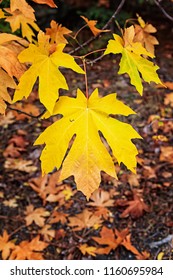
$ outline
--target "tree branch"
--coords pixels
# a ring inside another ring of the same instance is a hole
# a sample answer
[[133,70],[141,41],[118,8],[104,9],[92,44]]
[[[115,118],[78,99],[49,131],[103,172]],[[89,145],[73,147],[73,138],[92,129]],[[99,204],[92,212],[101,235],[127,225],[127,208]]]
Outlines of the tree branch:
[[[103,30],[105,30],[116,16],[120,11],[122,8],[126,0],[121,0],[121,1],[116,10],[108,21],[102,29]],[[74,54],[74,53],[88,45],[93,41],[99,36],[100,36],[100,32],[98,35],[94,36],[93,36],[88,40],[79,46],[75,48],[75,49],[68,53],[71,55]]]
[[162,12],[169,20],[173,21],[173,17],[168,14],[160,4],[157,0],[154,0],[154,3],[159,7]]
[[46,111],[46,109],[43,110],[39,115],[35,116],[33,115],[20,110],[20,109],[15,108],[11,107],[8,103],[8,107],[10,110],[18,112],[19,114],[23,114],[32,118],[39,119]]

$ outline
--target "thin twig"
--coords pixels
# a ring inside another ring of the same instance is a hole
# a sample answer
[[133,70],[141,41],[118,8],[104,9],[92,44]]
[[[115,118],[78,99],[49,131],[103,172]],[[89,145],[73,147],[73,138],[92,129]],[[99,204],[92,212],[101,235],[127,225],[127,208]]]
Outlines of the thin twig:
[[46,111],[46,109],[43,110],[39,115],[35,116],[31,114],[25,112],[16,108],[14,108],[9,105],[8,107],[10,110],[18,112],[19,114],[23,114],[32,118],[39,119]]
[[173,238],[173,234],[168,235],[166,238],[164,238],[161,240],[154,242],[150,243],[149,246],[151,248],[157,247],[163,245],[163,244],[171,242]]
[[160,4],[157,0],[154,0],[154,3],[159,7],[162,12],[169,20],[173,21],[173,17],[168,14],[165,10]]
[[122,0],[116,10],[108,21],[102,29],[104,30],[107,29],[108,25],[109,26],[113,19],[115,19],[115,18],[122,8],[125,3],[126,0]]
[[[108,21],[102,29],[103,30],[105,30],[116,16],[120,11],[122,8],[126,0],[122,0],[116,10]],[[88,40],[79,46],[75,48],[75,49],[68,53],[71,55],[81,49],[88,45],[93,41],[99,36],[100,36],[100,32],[98,35],[92,37]]]

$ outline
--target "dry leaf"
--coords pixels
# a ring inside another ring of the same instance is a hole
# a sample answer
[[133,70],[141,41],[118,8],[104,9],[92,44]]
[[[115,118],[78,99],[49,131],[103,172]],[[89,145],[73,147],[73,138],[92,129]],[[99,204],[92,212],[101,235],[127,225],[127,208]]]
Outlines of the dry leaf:
[[9,259],[12,260],[43,260],[42,252],[41,254],[40,251],[44,250],[48,245],[49,244],[40,240],[40,236],[38,235],[30,241],[23,241],[18,245],[16,245],[11,254]]
[[78,247],[82,253],[84,255],[89,254],[87,255],[96,256],[96,253],[95,253],[97,249],[97,248],[93,246],[89,246],[86,244],[81,244],[83,245],[79,245]]
[[141,42],[141,44],[145,47],[147,51],[154,55],[154,46],[159,44],[159,43],[155,36],[154,36],[149,33],[154,33],[158,30],[151,24],[145,23],[143,19],[137,15],[138,19],[139,25],[135,24],[135,34],[134,41],[137,42]]
[[13,242],[9,241],[9,236],[6,230],[2,232],[4,233],[2,234],[4,235],[0,236],[0,250],[2,253],[2,259],[4,260],[8,259],[9,256],[12,250],[14,249],[15,245]]
[[161,151],[159,159],[161,161],[165,161],[171,163],[173,163],[173,148],[172,146],[168,146],[164,147],[166,146],[161,146]]
[[50,35],[50,40],[51,44],[55,43],[57,44],[61,43],[66,44],[69,42],[65,39],[64,35],[67,35],[71,33],[72,31],[66,28],[67,27],[62,27],[61,23],[59,26],[53,19],[50,24],[50,27],[52,28],[46,28],[46,35]]
[[40,235],[44,235],[43,236],[44,241],[49,242],[50,242],[51,239],[55,238],[55,229],[53,229],[52,230],[51,225],[44,225],[43,228],[38,231]]
[[124,205],[128,205],[128,206],[123,212],[120,216],[122,218],[124,218],[130,215],[133,217],[131,218],[137,218],[141,216],[142,216],[144,211],[149,212],[149,206],[145,204],[145,203],[142,198],[138,196],[136,192],[134,192],[134,200],[125,202]]
[[95,36],[96,36],[101,33],[103,32],[107,32],[111,30],[104,30],[96,28],[95,26],[97,23],[97,21],[95,20],[88,20],[86,17],[82,16],[80,17],[83,18],[86,23],[94,35]]
[[109,192],[101,190],[102,189],[99,189],[95,191],[90,198],[92,201],[93,202],[88,202],[88,205],[98,207],[110,207],[114,205],[114,200],[112,199],[110,199],[110,195]]
[[27,205],[25,213],[26,217],[25,218],[27,227],[28,226],[34,222],[39,226],[42,227],[45,225],[45,218],[49,216],[50,214],[50,212],[45,210],[46,209],[42,207],[34,209],[34,206],[32,204],[28,206]]
[[34,1],[36,3],[41,4],[45,4],[53,8],[56,8],[57,7],[53,0],[31,0]]
[[6,206],[14,208],[18,206],[17,202],[15,198],[11,198],[13,199],[5,200],[4,199],[3,204]]
[[7,127],[9,126],[7,125],[14,123],[15,121],[13,112],[9,111],[5,116],[0,116],[0,126]]
[[82,213],[78,214],[73,217],[70,217],[68,218],[69,220],[68,226],[72,227],[72,230],[75,231],[81,230],[85,228],[91,228],[89,227],[96,228],[94,227],[99,228],[97,227],[101,226],[102,220],[100,217],[93,215],[95,214],[86,209],[84,209],[84,211]]
[[32,160],[27,160],[29,161],[25,160],[21,159],[22,158],[18,159],[8,158],[5,162],[4,167],[8,169],[12,169],[21,171],[29,173],[31,172],[35,172],[37,169],[37,167],[35,166],[33,166],[33,164]]
[[63,224],[65,224],[67,221],[68,214],[63,213],[56,211],[54,211],[49,218],[49,223],[52,224],[60,222]]
[[11,88],[15,89],[16,87],[16,85],[14,81],[4,70],[0,68],[0,78],[1,76],[0,83],[0,112],[1,114],[5,114],[5,109],[6,111],[7,106],[5,102],[6,100],[9,103],[11,103],[11,98],[7,90],[7,88]]
[[164,99],[164,103],[165,105],[169,105],[169,103],[172,108],[173,106],[173,92],[171,93],[166,94],[166,95]]
[[26,67],[25,65],[20,63],[18,59],[18,56],[20,52],[24,49],[24,47],[14,41],[15,40],[22,44],[24,44],[23,43],[22,39],[14,35],[5,33],[1,33],[0,36],[0,65],[8,74],[12,79],[14,75],[17,79],[19,79],[26,69]]

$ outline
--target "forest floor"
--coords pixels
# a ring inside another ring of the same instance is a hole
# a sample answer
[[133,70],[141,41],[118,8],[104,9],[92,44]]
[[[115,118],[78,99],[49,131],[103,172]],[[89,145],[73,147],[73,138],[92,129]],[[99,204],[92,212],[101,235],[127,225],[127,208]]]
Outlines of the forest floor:
[[[125,75],[117,75],[118,63],[114,56],[108,56],[92,66],[88,66],[88,81],[90,92],[98,86],[100,95],[116,92],[119,99],[123,101],[138,114],[126,118],[144,139],[134,141],[139,151],[137,158],[138,165],[136,175],[128,171],[122,166],[115,165],[119,180],[115,180],[106,174],[102,174],[102,180],[99,190],[95,192],[88,202],[81,192],[77,191],[73,178],[69,178],[63,182],[57,183],[59,173],[58,171],[43,177],[41,175],[39,158],[42,148],[32,144],[41,133],[53,120],[38,120],[9,110],[5,117],[0,117],[0,232],[1,238],[5,231],[9,234],[9,240],[20,248],[27,248],[34,241],[38,252],[32,258],[56,259],[173,259],[173,110],[173,47],[171,37],[171,30],[163,23],[159,27],[160,32],[158,36],[160,43],[156,48],[156,63],[160,66],[159,74],[162,81],[167,84],[167,88],[150,84],[144,83],[144,93],[142,97],[137,93],[134,87],[129,84],[129,78]],[[17,108],[34,115],[39,115],[36,88],[26,102],[18,102]],[[84,91],[85,87],[82,75],[77,75],[69,70],[66,75],[71,88],[71,95],[75,96],[77,87]],[[47,245],[39,247],[41,240]],[[8,257],[15,258],[15,254],[9,254]]]

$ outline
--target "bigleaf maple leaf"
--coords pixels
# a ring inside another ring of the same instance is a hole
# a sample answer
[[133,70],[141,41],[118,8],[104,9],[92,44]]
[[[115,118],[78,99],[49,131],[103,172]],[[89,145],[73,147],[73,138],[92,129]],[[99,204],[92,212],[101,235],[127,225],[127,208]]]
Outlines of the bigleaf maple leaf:
[[139,25],[135,24],[135,34],[134,41],[137,42],[141,42],[141,44],[145,47],[147,51],[154,55],[154,45],[158,45],[159,43],[155,36],[154,36],[149,33],[154,33],[158,30],[151,24],[143,22],[145,21],[138,15],[137,14]]
[[58,44],[55,51],[51,54],[51,49],[52,45],[50,45],[49,40],[51,38],[40,31],[38,35],[38,45],[30,44],[28,48],[21,52],[18,57],[20,62],[30,62],[32,65],[22,76],[19,83],[14,95],[14,102],[20,100],[24,97],[28,97],[31,92],[34,85],[39,76],[39,94],[40,100],[50,113],[52,113],[55,104],[59,96],[57,91],[61,88],[64,89],[68,89],[68,86],[64,77],[59,70],[58,67],[62,66],[68,68],[70,68],[75,71],[82,74],[85,72],[78,65],[75,61],[73,57],[68,54],[65,54],[63,51],[65,44]]
[[155,72],[160,68],[143,56],[154,58],[154,55],[150,53],[144,48],[140,42],[133,42],[135,34],[134,26],[130,26],[130,27],[125,29],[123,36],[123,38],[116,34],[113,34],[114,40],[109,40],[108,45],[104,54],[114,53],[115,54],[121,53],[122,57],[120,63],[120,68],[118,74],[122,74],[126,73],[130,76],[131,84],[135,86],[138,92],[142,95],[143,87],[140,75],[141,73],[143,80],[149,83],[152,81],[158,84],[162,84],[162,83],[158,76],[159,75]]
[[11,103],[11,98],[7,90],[8,87],[13,89],[17,86],[16,85],[14,81],[4,70],[0,68],[0,74],[1,78],[0,83],[0,112],[1,114],[5,114],[5,111],[7,106],[5,102],[6,101],[10,103]]
[[[102,141],[99,133],[101,132],[107,141],[114,155],[119,163],[123,162],[131,171],[135,172],[137,149],[130,139],[137,138],[141,138],[137,132],[128,124],[121,122],[110,116],[110,114],[118,114],[125,115],[134,114],[134,111],[116,99],[116,94],[114,93],[101,98],[100,99],[97,88],[88,99],[84,95],[78,88],[77,98],[65,97],[60,97],[55,106],[54,113],[63,115],[63,117],[45,130],[36,140],[35,144],[46,144],[41,156],[42,166],[43,173],[47,173],[53,170],[54,167],[60,168],[64,159],[61,172],[60,181],[72,175],[74,175],[78,190],[80,190],[89,198],[91,194],[98,188],[101,180],[100,172],[103,171],[116,178],[114,163],[108,151]],[[70,142],[74,134],[76,137],[68,154],[64,160]],[[45,117],[50,115],[46,112]]]

